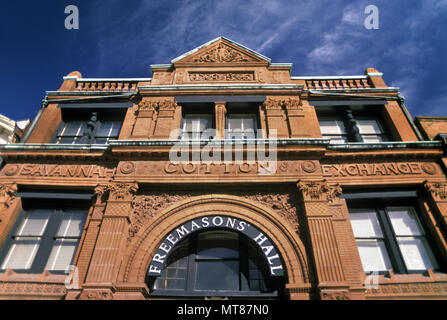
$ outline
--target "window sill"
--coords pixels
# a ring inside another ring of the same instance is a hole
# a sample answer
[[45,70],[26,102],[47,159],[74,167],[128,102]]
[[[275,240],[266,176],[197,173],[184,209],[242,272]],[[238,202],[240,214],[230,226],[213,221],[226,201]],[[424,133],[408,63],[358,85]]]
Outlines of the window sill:
[[0,300],[5,299],[17,299],[24,300],[47,299],[52,300],[56,299],[59,300],[64,298],[67,292],[67,289],[65,283],[66,275],[56,275],[46,271],[40,274],[19,274],[11,270],[7,270],[0,274]]
[[10,269],[0,272],[0,282],[42,282],[46,283],[50,282],[55,283],[64,283],[65,279],[67,278],[67,274],[59,272],[51,272],[47,270],[41,273],[16,272]]
[[[390,271],[383,274],[379,274],[378,277],[379,284],[393,284],[410,283],[414,283],[439,282],[437,281],[447,282],[447,273],[437,272],[430,270],[420,273],[396,274]],[[365,274],[365,281],[368,277],[372,277]]]

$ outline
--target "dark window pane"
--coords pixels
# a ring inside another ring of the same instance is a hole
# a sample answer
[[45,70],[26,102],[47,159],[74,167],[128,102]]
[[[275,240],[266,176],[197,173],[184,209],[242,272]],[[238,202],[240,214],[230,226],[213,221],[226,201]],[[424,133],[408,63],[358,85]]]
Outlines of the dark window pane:
[[202,259],[216,259],[237,258],[239,257],[238,244],[238,238],[237,234],[228,232],[206,232],[199,235],[198,243],[197,258]]
[[82,132],[84,131],[86,125],[85,124],[85,123],[78,121],[71,121],[66,123],[61,132],[61,135],[68,136],[82,136]]
[[230,261],[225,260],[221,261],[197,261],[197,275],[196,288],[199,290],[239,290],[239,261]]
[[106,144],[108,142],[108,138],[95,138],[94,143],[95,144]]
[[102,122],[99,129],[97,133],[97,136],[104,137],[117,137],[119,136],[119,132],[121,128],[121,122],[119,121],[106,121]]
[[187,238],[176,246],[173,250],[169,257],[167,261],[166,266],[162,271],[160,276],[156,280],[154,284],[153,289],[170,290],[185,290],[186,278],[186,274],[188,258],[188,249],[190,242],[188,238]]

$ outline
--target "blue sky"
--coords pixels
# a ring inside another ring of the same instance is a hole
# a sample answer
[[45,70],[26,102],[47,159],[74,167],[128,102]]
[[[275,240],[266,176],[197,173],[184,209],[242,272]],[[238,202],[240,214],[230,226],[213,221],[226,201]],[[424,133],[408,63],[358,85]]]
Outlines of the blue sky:
[[[447,0],[370,0],[366,1],[310,0],[295,1],[269,0],[156,0],[98,1],[94,0],[24,1],[3,1],[0,5],[0,90],[1,96],[0,113],[17,120],[34,117],[47,90],[57,90],[62,82],[62,77],[75,70],[80,71],[84,77],[151,77],[150,64],[168,63],[174,58],[219,36],[224,36],[271,58],[272,62],[293,62],[292,75],[362,75],[366,67],[374,67],[384,74],[385,82],[390,86],[397,86],[406,99],[406,104],[412,115],[432,115],[447,116]],[[80,30],[65,30],[64,23],[66,16],[64,10],[67,5],[77,5],[80,13]],[[379,8],[379,30],[369,30],[364,27],[365,7],[372,4]]]

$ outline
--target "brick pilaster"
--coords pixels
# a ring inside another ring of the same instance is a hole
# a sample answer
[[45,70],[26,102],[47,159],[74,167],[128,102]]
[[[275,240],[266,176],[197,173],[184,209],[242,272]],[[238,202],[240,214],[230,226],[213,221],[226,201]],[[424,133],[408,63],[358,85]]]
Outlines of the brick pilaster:
[[431,182],[425,181],[424,187],[428,195],[427,198],[427,202],[420,204],[426,210],[427,216],[425,217],[428,225],[435,237],[438,246],[442,247],[441,251],[445,261],[447,261],[447,182]]
[[[101,224],[98,237],[86,279],[86,285],[84,285],[84,291],[97,291],[100,287],[105,292],[112,292],[113,283],[117,281],[118,272],[125,248],[127,240],[127,235],[129,224],[129,216],[131,212],[133,196],[137,190],[138,186],[136,183],[122,183],[114,182],[106,186],[106,190],[109,194]],[[84,293],[80,297],[88,296],[88,292]]]
[[333,219],[333,212],[330,206],[331,199],[337,195],[339,187],[329,185],[324,181],[300,181],[297,185],[299,192],[303,202],[303,206],[309,233],[310,243],[318,286],[318,292],[322,299],[340,298],[350,298],[349,288],[343,268],[339,248],[335,234]]
[[103,216],[105,208],[105,203],[106,185],[96,185],[94,192],[96,198],[95,203],[92,207],[89,216],[85,230],[83,239],[81,241],[81,246],[78,257],[77,261],[77,265],[79,278],[79,283],[82,284],[85,280],[87,270],[92,258],[93,251],[95,247],[99,232],[101,223]]

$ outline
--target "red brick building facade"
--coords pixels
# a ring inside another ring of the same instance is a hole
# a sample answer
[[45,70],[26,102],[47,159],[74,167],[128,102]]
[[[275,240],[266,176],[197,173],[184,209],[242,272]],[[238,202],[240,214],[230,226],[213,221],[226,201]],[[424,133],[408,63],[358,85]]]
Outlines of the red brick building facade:
[[86,79],[78,72],[69,73],[58,91],[49,91],[24,143],[0,147],[5,164],[0,173],[0,299],[141,299],[225,297],[230,298],[330,299],[445,299],[447,295],[447,196],[443,141],[425,139],[412,121],[397,88],[387,86],[376,69],[368,68],[360,76],[291,77],[291,64],[271,62],[268,58],[222,36],[163,65],[152,65],[152,79]]

